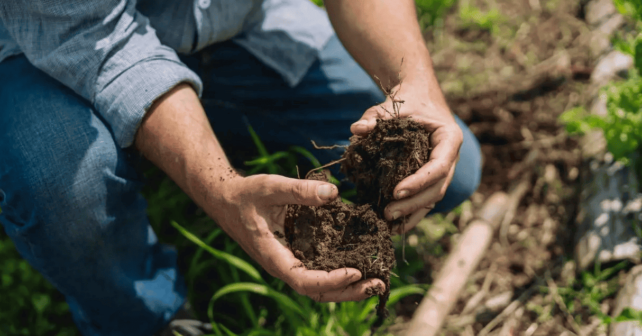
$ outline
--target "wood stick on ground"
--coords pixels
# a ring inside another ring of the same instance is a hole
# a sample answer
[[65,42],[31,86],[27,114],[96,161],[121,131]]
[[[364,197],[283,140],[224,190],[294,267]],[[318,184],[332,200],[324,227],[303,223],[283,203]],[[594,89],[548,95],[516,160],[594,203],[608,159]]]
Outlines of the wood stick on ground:
[[433,336],[437,334],[456,301],[460,291],[464,286],[468,278],[478,264],[491,242],[494,233],[505,213],[509,196],[502,192],[497,192],[486,201],[477,218],[470,223],[462,234],[460,240],[446,260],[433,285],[420,304],[413,317],[406,335],[411,336]]
[[485,336],[489,334],[493,329],[507,317],[517,310],[535,291],[539,287],[540,283],[539,277],[530,287],[515,300],[510,304],[497,316],[482,329],[478,334],[478,336]]
[[508,229],[511,223],[514,218],[520,203],[522,199],[531,188],[530,178],[532,174],[528,173],[524,175],[521,181],[511,192],[511,196],[509,202],[507,206],[507,211],[501,223],[499,233],[499,237],[501,244],[505,247],[509,247],[508,236]]
[[465,315],[473,311],[481,302],[489,292],[491,284],[492,284],[495,273],[497,269],[497,264],[493,263],[489,268],[486,276],[482,285],[481,290],[471,297],[467,302],[462,311],[460,315]]

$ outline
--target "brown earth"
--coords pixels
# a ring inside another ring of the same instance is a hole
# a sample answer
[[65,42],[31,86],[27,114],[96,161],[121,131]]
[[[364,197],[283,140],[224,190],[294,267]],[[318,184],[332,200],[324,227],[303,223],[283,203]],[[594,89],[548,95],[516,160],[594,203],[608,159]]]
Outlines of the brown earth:
[[[486,199],[496,191],[509,191],[522,180],[530,181],[530,188],[512,216],[507,219],[464,290],[445,324],[441,335],[477,335],[483,330],[489,335],[576,335],[578,325],[584,335],[602,335],[605,328],[594,313],[576,301],[575,309],[558,305],[558,297],[551,288],[568,287],[577,276],[573,256],[574,222],[579,187],[581,158],[577,139],[568,136],[557,118],[564,111],[589,101],[587,93],[589,75],[597,58],[592,49],[591,32],[583,18],[585,1],[571,0],[470,0],[469,3],[485,11],[495,8],[502,14],[492,29],[464,27],[456,5],[447,16],[443,26],[426,30],[425,37],[432,55],[436,72],[452,111],[467,123],[480,142],[484,160],[481,184],[470,205],[438,219],[429,219],[409,234],[406,253],[416,254],[425,266],[405,279],[412,283],[431,283],[458,237],[458,232],[432,240],[422,227],[446,222],[454,224],[455,231],[461,231]],[[422,297],[414,296],[403,299],[395,307],[398,324],[387,331],[398,333],[412,315]],[[609,315],[612,302],[612,295],[599,305],[602,312]],[[492,322],[495,327],[484,330]]]
[[[342,157],[346,159],[342,164],[341,170],[355,185],[357,193],[357,204],[370,204],[379,215],[383,217],[383,211],[387,205],[395,199],[393,193],[394,189],[398,183],[408,176],[412,175],[428,161],[430,154],[430,147],[429,134],[422,125],[411,119],[394,117],[386,120],[379,119],[373,131],[365,136],[352,136],[350,145]],[[401,224],[404,219],[400,218],[393,224]]]
[[[307,269],[329,271],[346,267],[358,269],[362,272],[363,279],[374,278],[379,278],[385,283],[386,289],[383,293],[371,292],[372,295],[379,294],[380,300],[377,311],[377,315],[381,320],[387,316],[385,305],[390,292],[390,270],[395,267],[395,260],[390,233],[389,225],[376,214],[368,204],[360,205],[342,203],[340,197],[331,202],[319,207],[299,205],[288,205],[284,227],[286,240],[289,247]],[[328,177],[322,172],[315,172],[309,175],[308,179],[328,181]]]

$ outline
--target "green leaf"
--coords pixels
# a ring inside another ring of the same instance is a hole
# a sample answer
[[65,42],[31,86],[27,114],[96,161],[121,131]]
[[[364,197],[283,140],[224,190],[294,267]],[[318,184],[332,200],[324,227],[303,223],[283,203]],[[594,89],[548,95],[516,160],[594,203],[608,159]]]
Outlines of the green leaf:
[[299,314],[301,318],[307,318],[303,313],[302,307],[295,303],[292,299],[285,295],[272,289],[265,285],[255,283],[243,282],[241,283],[236,283],[230,284],[219,289],[212,297],[210,301],[210,305],[223,296],[231,293],[244,292],[250,292],[272,298],[283,308]]
[[268,164],[273,162],[281,158],[285,157],[289,155],[289,153],[281,151],[272,154],[268,156],[264,156],[250,161],[244,161],[245,165],[249,166],[263,164]]
[[631,321],[637,321],[641,323],[642,323],[642,312],[628,307],[623,309],[623,310],[615,319],[616,322]]
[[293,146],[289,149],[295,152],[300,154],[306,158],[312,163],[315,168],[321,166],[321,165],[317,158],[306,149],[304,147],[298,146]]
[[426,290],[425,289],[415,285],[410,285],[402,287],[391,290],[389,299],[386,306],[390,306],[396,303],[404,297],[415,294],[425,294]]
[[[397,303],[401,299],[409,295],[416,294],[425,294],[426,290],[416,285],[408,285],[403,287],[402,287],[391,290],[389,298],[385,306],[389,307]],[[363,308],[358,316],[360,321],[365,320],[369,313],[374,310],[378,302],[376,297],[374,297],[367,300]]]
[[269,154],[267,150],[255,131],[254,130],[251,125],[247,121],[247,127],[253,141],[259,152],[260,156],[265,157],[267,157]]
[[245,261],[235,256],[213,248],[204,243],[204,242],[174,221],[171,221],[172,226],[173,226],[184,236],[195,244],[202,248],[211,254],[218,259],[226,262],[230,264],[249,275],[252,279],[258,282],[264,282],[258,270],[251,265]]
[[[197,267],[197,263],[202,254],[205,250],[204,248],[199,248],[195,253],[192,259],[190,264],[188,273],[187,278],[192,278],[196,273]],[[220,235],[223,231],[222,229],[218,228],[214,229],[205,240],[204,243],[209,246],[214,239]]]

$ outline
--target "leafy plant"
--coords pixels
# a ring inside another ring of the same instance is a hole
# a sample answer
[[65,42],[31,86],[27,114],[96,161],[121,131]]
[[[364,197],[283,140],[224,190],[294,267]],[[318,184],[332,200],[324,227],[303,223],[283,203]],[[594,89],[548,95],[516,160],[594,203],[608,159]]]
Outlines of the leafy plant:
[[48,335],[67,336],[78,335],[77,330],[74,326],[69,314],[69,308],[61,294],[41,275],[29,265],[27,261],[21,258],[10,239],[2,233],[0,237],[0,268],[3,272],[0,276],[0,295],[3,299],[0,303],[0,335]]
[[443,18],[450,8],[454,6],[457,0],[415,0],[419,21],[420,24],[423,30],[424,29],[431,26],[434,26]]
[[[255,335],[317,335],[321,332],[328,334],[338,334],[363,335],[368,331],[374,321],[373,316],[377,301],[376,297],[360,302],[355,302],[319,304],[304,296],[299,295],[290,290],[284,291],[284,284],[279,280],[272,284],[267,283],[255,267],[238,257],[220,250],[215,249],[175,222],[171,224],[186,238],[200,248],[194,257],[191,269],[200,269],[198,260],[203,250],[219,261],[231,267],[233,280],[239,280],[237,271],[241,271],[254,281],[248,282],[233,281],[215,291],[210,300],[207,315],[216,335],[234,335],[233,328],[225,325],[222,321],[226,319],[222,309],[217,310],[217,302],[228,296],[236,296],[248,303],[243,305],[245,314],[252,319],[251,328],[244,329],[242,334]],[[248,298],[250,294],[258,295],[271,299],[276,305],[281,314],[272,328],[264,324],[269,311],[251,304]],[[402,298],[412,294],[425,294],[425,289],[419,286],[411,285],[405,285],[392,290],[387,305],[392,306]],[[219,228],[209,238],[219,236]],[[188,273],[188,278],[198,274]]]
[[[624,312],[614,319],[602,312],[600,304],[606,299],[615,295],[619,289],[619,280],[616,274],[630,265],[629,261],[623,261],[610,267],[602,269],[600,264],[596,263],[593,270],[589,271],[583,271],[578,278],[572,278],[570,282],[567,286],[558,288],[558,292],[568,310],[577,320],[581,320],[583,312],[587,311],[592,315],[597,316],[605,324],[609,324],[614,321],[619,321],[626,320],[627,316],[631,311]],[[545,287],[541,289],[546,293],[549,289]]]
[[498,27],[498,24],[505,20],[497,8],[493,8],[485,12],[469,3],[464,4],[460,5],[459,10],[460,25],[464,28],[474,28],[489,31],[492,35]]
[[[602,89],[601,93],[607,96],[607,112],[605,116],[590,115],[583,107],[577,107],[563,113],[560,117],[560,121],[566,124],[567,132],[572,133],[586,133],[594,129],[599,129],[603,131],[607,143],[607,147],[617,160],[629,164],[633,156],[639,149],[639,145],[642,139],[642,38],[639,34],[638,38],[618,40],[617,47],[624,52],[631,54],[635,61],[635,68],[631,70],[627,80],[611,83]],[[638,10],[640,5],[636,3],[626,7]],[[619,1],[620,8],[631,1]]]

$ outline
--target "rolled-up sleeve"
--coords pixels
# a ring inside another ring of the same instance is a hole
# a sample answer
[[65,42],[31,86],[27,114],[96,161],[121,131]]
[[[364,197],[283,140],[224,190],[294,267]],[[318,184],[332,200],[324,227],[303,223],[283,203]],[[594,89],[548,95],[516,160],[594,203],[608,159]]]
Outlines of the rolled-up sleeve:
[[0,5],[0,19],[31,63],[91,102],[96,110],[111,127],[118,145],[124,148],[133,144],[135,134],[145,113],[156,99],[180,83],[190,83],[200,96],[202,91],[202,83],[198,76],[180,61],[174,50],[161,44],[147,18],[136,11],[134,0],[62,0],[53,2],[46,0],[1,0]]

